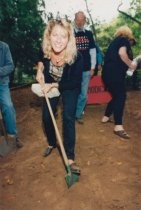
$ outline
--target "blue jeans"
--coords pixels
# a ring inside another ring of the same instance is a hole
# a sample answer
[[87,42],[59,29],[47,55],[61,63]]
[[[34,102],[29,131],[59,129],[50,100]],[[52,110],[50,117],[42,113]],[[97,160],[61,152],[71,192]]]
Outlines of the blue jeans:
[[13,135],[15,136],[17,135],[16,118],[15,110],[12,102],[11,97],[9,86],[9,85],[5,83],[6,84],[0,84],[0,106],[2,114],[5,127],[7,134]]
[[[63,134],[64,146],[68,159],[70,159],[74,160],[75,156],[75,143],[76,139],[75,126],[75,117],[77,101],[79,93],[79,90],[77,89],[73,90],[67,90],[62,93],[63,113],[62,112],[63,120]],[[56,137],[54,128],[49,112],[45,99],[43,103],[43,108],[42,117],[44,126],[44,130],[47,137],[48,143],[51,146],[56,146]],[[55,97],[50,99],[49,99],[54,115],[59,101],[59,97]]]
[[80,118],[81,117],[85,107],[87,100],[87,95],[88,89],[90,78],[90,71],[84,71],[82,75],[81,90],[80,94],[79,95],[77,103],[76,118]]

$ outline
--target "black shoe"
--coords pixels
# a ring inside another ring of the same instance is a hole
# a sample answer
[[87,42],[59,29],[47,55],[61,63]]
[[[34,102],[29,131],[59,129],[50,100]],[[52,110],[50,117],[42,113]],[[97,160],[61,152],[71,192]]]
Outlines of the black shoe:
[[44,157],[46,157],[50,155],[52,151],[55,147],[50,147],[46,148],[43,154]]
[[19,138],[18,136],[16,139],[16,147],[18,148],[22,148],[24,146],[22,142]]

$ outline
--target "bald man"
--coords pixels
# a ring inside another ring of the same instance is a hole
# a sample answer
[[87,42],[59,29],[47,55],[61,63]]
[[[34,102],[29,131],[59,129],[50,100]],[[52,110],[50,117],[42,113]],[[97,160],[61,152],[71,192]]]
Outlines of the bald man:
[[78,123],[82,124],[84,123],[83,118],[84,109],[86,105],[87,99],[87,95],[89,82],[92,75],[93,76],[94,75],[94,71],[96,63],[96,48],[95,43],[92,32],[90,30],[86,30],[85,27],[86,21],[86,17],[83,11],[80,11],[75,14],[75,18],[74,22],[75,24],[74,29],[76,41],[76,45],[79,52],[80,51],[83,57],[84,63],[83,70],[81,87],[81,91],[78,99],[76,115],[76,119]]

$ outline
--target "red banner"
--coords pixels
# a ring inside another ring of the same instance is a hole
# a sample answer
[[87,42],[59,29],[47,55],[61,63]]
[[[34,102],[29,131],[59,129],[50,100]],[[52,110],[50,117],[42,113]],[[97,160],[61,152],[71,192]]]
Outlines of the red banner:
[[110,93],[107,91],[105,91],[104,83],[103,82],[101,76],[94,76],[90,81],[88,91],[88,97],[87,104],[95,104],[108,103],[111,99],[112,98]]

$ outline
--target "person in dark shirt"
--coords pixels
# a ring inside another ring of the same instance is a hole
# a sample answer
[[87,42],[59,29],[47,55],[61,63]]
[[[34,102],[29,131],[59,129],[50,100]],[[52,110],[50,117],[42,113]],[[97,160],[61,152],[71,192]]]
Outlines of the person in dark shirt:
[[[38,66],[36,78],[39,83],[44,86],[44,91],[48,92],[54,87],[58,89],[60,93],[60,96],[56,97],[49,98],[52,109],[54,114],[56,113],[56,109],[59,102],[59,99],[61,95],[63,107],[63,114],[62,112],[63,120],[63,131],[64,145],[67,157],[72,171],[80,174],[80,170],[75,161],[75,144],[76,140],[75,125],[75,116],[78,97],[81,87],[82,71],[83,63],[83,59],[81,54],[77,52],[73,30],[72,24],[64,19],[59,20],[50,20],[44,32],[43,40],[42,45],[42,52],[40,55],[38,62]],[[48,142],[48,146],[44,153],[45,157],[51,154],[52,150],[56,147],[56,137],[54,128],[53,123],[51,119],[45,98],[43,102],[42,120],[43,118],[44,129]]]
[[115,34],[115,38],[113,40],[110,44],[105,54],[103,70],[102,71],[102,77],[106,87],[112,95],[112,99],[108,104],[106,108],[104,117],[102,118],[102,122],[105,123],[110,121],[110,117],[113,112],[115,125],[114,129],[114,133],[125,139],[129,139],[130,137],[124,129],[123,127],[123,123],[122,121],[126,97],[126,71],[129,69],[127,68],[136,69],[136,65],[132,63],[133,56],[132,53],[131,48],[130,41],[133,37],[132,32],[128,26],[120,26],[122,27],[118,28]]
[[75,23],[74,30],[75,34],[76,42],[77,49],[81,52],[84,61],[82,79],[81,88],[81,92],[79,96],[77,104],[76,117],[77,122],[83,124],[83,112],[86,105],[87,100],[88,84],[89,86],[90,77],[94,75],[94,71],[96,63],[96,48],[95,43],[92,32],[90,30],[86,30],[84,27],[86,23],[86,18],[85,14],[81,11],[80,11],[75,14]]

